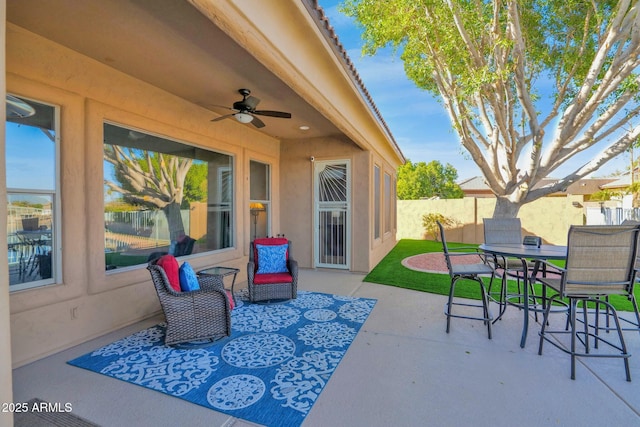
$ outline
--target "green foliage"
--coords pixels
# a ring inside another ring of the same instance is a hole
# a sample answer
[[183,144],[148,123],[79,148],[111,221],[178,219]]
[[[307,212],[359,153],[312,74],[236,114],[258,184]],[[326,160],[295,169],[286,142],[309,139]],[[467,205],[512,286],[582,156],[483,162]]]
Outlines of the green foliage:
[[[637,2],[602,0],[590,2],[581,0],[498,0],[482,1],[460,0],[441,1],[423,0],[345,0],[340,10],[361,25],[365,54],[370,55],[389,47],[402,59],[406,75],[418,86],[439,98],[463,147],[478,166],[492,191],[499,198],[493,215],[516,215],[521,205],[553,193],[588,175],[625,150],[640,134],[639,118],[640,102],[638,72],[640,45]],[[538,185],[570,158],[591,148],[598,149],[598,154],[580,168],[549,186]]]
[[139,211],[141,207],[139,206],[125,202],[123,199],[116,199],[105,204],[104,211],[107,212],[124,212]]
[[11,202],[10,205],[18,207],[25,207],[30,208],[41,209],[45,206],[41,203],[34,203],[26,201],[21,201],[17,200]]
[[208,192],[208,183],[207,179],[208,175],[208,168],[206,163],[194,163],[190,168],[185,178],[184,187],[184,197],[183,204],[196,201],[202,201],[206,200]]
[[456,224],[456,222],[453,218],[447,217],[439,213],[431,213],[423,215],[422,220],[423,227],[424,227],[426,232],[433,237],[433,240],[438,241],[439,239],[439,228],[436,222],[440,222],[445,228],[450,227]]
[[635,182],[629,186],[625,189],[625,192],[628,194],[635,194],[639,192],[640,190],[640,182]]
[[398,168],[397,183],[397,191],[398,199],[403,200],[416,200],[422,198],[427,198],[436,196],[444,199],[457,198],[461,198],[464,196],[461,188],[455,182],[458,176],[455,168],[449,164],[443,166],[440,162],[435,160],[428,163],[423,162],[413,163],[408,159],[406,163]]
[[[545,76],[549,71],[556,79],[572,75],[571,85],[575,90],[586,78],[598,44],[614,12],[617,0],[586,2],[578,0],[527,0],[510,3],[517,5],[523,40],[519,40],[507,30],[512,19],[508,3],[491,1],[479,2],[464,0],[455,0],[451,2],[423,0],[387,0],[383,1],[345,0],[341,10],[355,19],[363,27],[364,53],[371,55],[389,45],[399,52],[407,74],[418,86],[438,95],[442,93],[433,77],[444,63],[448,71],[456,77],[457,91],[465,96],[473,96],[488,85],[500,84],[516,71],[518,57],[506,54],[520,48],[519,43],[524,43],[524,54],[526,77],[529,84],[536,78]],[[577,95],[577,89],[571,95]]]
[[615,197],[619,196],[619,194],[620,193],[609,190],[600,190],[599,192],[593,193],[589,199],[589,201],[606,201],[610,200]]

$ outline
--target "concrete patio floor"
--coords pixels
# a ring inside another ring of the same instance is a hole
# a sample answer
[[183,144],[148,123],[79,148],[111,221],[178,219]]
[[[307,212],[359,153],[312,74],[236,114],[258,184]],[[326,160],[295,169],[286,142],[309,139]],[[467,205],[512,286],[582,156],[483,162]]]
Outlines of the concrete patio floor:
[[[443,308],[446,297],[363,282],[363,275],[330,271],[300,270],[300,289],[378,299],[376,306],[304,422],[303,427],[355,426],[640,426],[640,333],[626,331],[625,338],[630,349],[632,382],[625,382],[623,363],[620,359],[579,359],[575,381],[570,379],[570,357],[550,345],[545,345],[543,356],[537,355],[539,324],[531,321],[527,345],[523,350],[519,346],[522,323],[522,312],[511,306],[503,319],[494,325],[493,340],[487,339],[486,328],[478,321],[453,319],[451,333],[446,335]],[[248,426],[252,424],[173,397],[68,365],[66,361],[161,321],[159,316],[122,329],[17,369],[13,372],[14,402],[23,402],[35,397],[51,402],[71,403],[75,414],[103,426]],[[564,316],[557,314],[558,322],[564,322]]]

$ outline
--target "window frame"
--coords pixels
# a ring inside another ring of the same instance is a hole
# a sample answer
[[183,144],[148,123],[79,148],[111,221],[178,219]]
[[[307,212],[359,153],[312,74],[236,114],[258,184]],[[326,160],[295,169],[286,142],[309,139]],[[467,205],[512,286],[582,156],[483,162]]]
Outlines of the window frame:
[[[118,127],[125,130],[144,134],[188,147],[229,157],[228,166],[220,166],[216,172],[219,187],[222,183],[219,179],[226,174],[230,177],[230,186],[225,193],[224,188],[220,187],[220,200],[222,204],[228,203],[230,207],[228,212],[230,222],[229,235],[230,243],[226,247],[195,252],[190,255],[182,255],[187,259],[213,255],[232,250],[237,249],[237,209],[236,190],[237,182],[236,176],[237,170],[237,154],[224,151],[214,147],[206,146],[181,138],[153,131],[146,127],[134,126],[118,121],[103,118],[101,122],[102,132],[102,148],[105,144],[104,127],[108,125]],[[148,263],[140,263],[116,268],[112,270],[106,269],[106,259],[102,257],[105,267],[104,271],[106,276],[143,269]],[[224,206],[217,206],[211,199],[208,192],[206,210],[208,215],[212,208],[222,209]],[[105,199],[103,194],[102,198],[102,213],[105,213]],[[103,167],[102,174],[103,180],[105,172]],[[152,151],[157,154],[161,151]],[[101,163],[104,167],[104,158]],[[103,218],[102,225],[106,224]],[[103,242],[102,249],[106,247]]]
[[[7,95],[11,95],[27,102],[32,102],[49,107],[53,108],[54,146],[54,181],[53,190],[38,189],[38,190],[22,188],[6,187],[7,196],[11,193],[27,193],[47,195],[52,195],[51,224],[52,231],[51,236],[51,278],[43,279],[9,285],[9,289],[10,293],[14,292],[39,288],[44,288],[62,283],[63,281],[62,260],[63,256],[62,251],[62,242],[61,177],[61,109],[60,105],[45,101],[35,97],[21,95],[11,92],[7,92]],[[5,173],[9,172],[6,165],[7,160],[5,156]],[[6,134],[5,136],[5,146],[7,143]],[[5,121],[5,126],[10,122]]]
[[[271,233],[271,228],[272,205],[271,201],[272,197],[272,164],[268,162],[254,159],[249,159],[249,196],[250,226],[249,235],[252,241],[253,240],[254,234],[254,217],[252,216],[251,205],[254,203],[262,203],[265,208],[265,212],[266,216],[265,221],[265,232],[268,237]],[[251,164],[254,163],[264,165],[266,169],[266,180],[265,185],[266,195],[266,199],[253,199],[251,192],[252,179]]]

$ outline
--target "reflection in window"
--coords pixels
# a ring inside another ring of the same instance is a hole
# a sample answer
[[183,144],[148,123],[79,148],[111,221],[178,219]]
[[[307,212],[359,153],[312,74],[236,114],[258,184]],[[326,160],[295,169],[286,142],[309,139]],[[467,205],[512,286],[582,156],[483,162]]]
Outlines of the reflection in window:
[[55,107],[8,95],[7,100],[6,145],[6,172],[8,209],[7,222],[7,236],[10,291],[56,283],[56,260],[59,254],[54,243],[56,239],[55,205],[57,190],[56,169],[57,163]]
[[133,265],[145,264],[152,259],[168,253],[181,256],[233,247],[233,158],[227,155],[194,147],[160,137],[110,124],[104,124],[105,265],[107,270]]
[[250,197],[251,231],[252,241],[256,238],[268,236],[269,232],[270,198],[270,169],[269,165],[255,161],[250,161]]

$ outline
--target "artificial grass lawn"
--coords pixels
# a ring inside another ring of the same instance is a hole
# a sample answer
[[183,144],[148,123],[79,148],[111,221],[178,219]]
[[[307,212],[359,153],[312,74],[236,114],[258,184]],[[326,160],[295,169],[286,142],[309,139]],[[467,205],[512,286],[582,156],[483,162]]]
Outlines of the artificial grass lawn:
[[[415,255],[432,252],[442,252],[442,243],[428,240],[401,239],[396,245],[364,279],[364,281],[437,294],[448,295],[450,287],[450,278],[448,274],[427,273],[408,269],[401,264],[402,259]],[[474,299],[480,299],[479,288],[476,283],[471,283],[467,280],[458,280],[456,287],[455,296]],[[614,295],[609,298],[611,303],[618,311],[633,311],[632,303],[625,297]],[[508,281],[509,292],[517,293],[517,285],[515,281]],[[478,246],[472,245],[446,242],[450,248],[465,246]],[[634,293],[637,300],[640,299],[640,286],[636,286]],[[536,284],[536,294],[540,296],[541,286]],[[499,279],[493,282],[499,287]],[[487,279],[485,285],[489,284]]]

